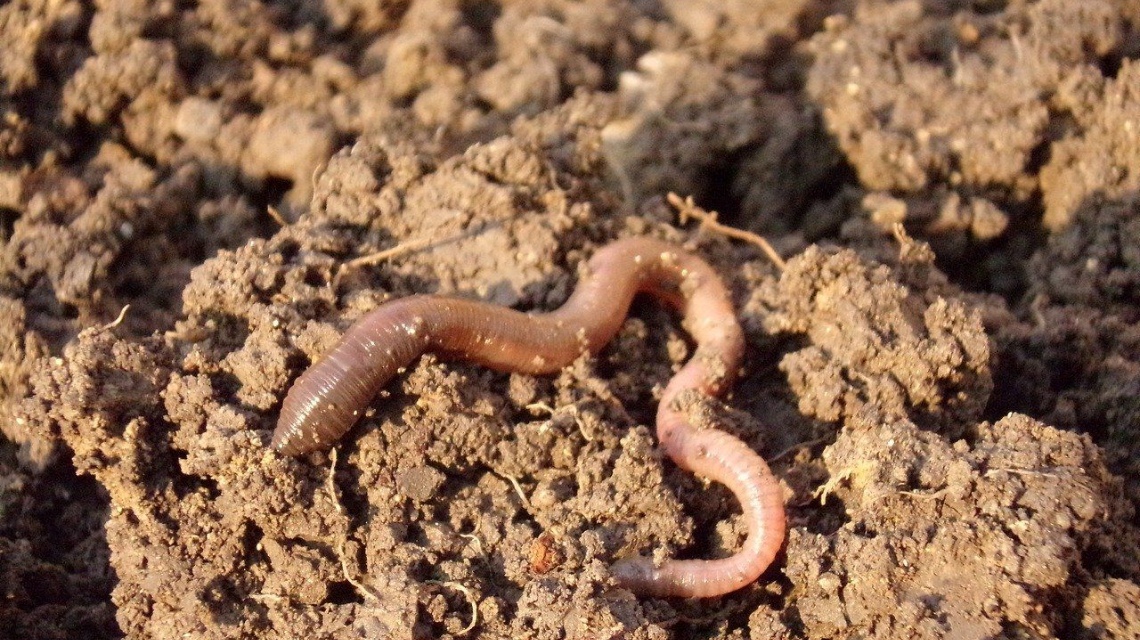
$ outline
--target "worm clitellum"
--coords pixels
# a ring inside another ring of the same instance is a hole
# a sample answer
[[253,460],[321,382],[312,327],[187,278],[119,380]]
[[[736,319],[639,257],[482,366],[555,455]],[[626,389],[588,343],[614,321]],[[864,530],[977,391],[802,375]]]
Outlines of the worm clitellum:
[[682,313],[684,325],[696,344],[696,353],[668,383],[657,411],[657,435],[665,452],[681,468],[726,485],[740,501],[748,532],[743,548],[728,558],[709,560],[669,560],[658,566],[645,556],[619,560],[611,570],[618,584],[638,593],[652,596],[711,597],[734,591],[756,580],[773,560],[785,536],[785,516],[779,486],[763,459],[740,440],[720,430],[694,428],[676,403],[680,393],[691,390],[716,396],[731,384],[744,349],[743,336],[723,282],[706,262],[674,245],[646,238],[619,240],[600,249],[588,263],[587,273],[563,307],[546,314],[527,314],[482,302],[435,296],[413,296],[383,304],[357,321],[333,349],[300,376],[286,396],[271,445],[280,453],[293,456],[329,447],[354,424],[381,388],[426,350],[478,363],[497,370],[537,374],[555,373],[585,352],[598,353],[618,331],[637,292],[646,292]]

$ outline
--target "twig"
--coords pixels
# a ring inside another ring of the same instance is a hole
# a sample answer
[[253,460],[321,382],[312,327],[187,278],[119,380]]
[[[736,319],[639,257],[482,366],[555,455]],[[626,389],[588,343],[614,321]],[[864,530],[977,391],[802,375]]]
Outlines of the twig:
[[450,587],[462,592],[471,606],[472,614],[470,623],[463,629],[458,632],[461,635],[466,634],[475,628],[478,622],[478,606],[474,596],[469,588],[457,582],[447,582],[432,580],[427,580],[426,584],[441,586]]
[[458,533],[459,537],[472,540],[477,548],[477,553],[483,556],[484,552],[483,544],[481,540],[477,535],[473,534],[459,534]]
[[290,226],[289,224],[275,207],[270,204],[267,208],[267,214],[277,223],[282,227]]
[[102,326],[101,330],[108,330],[119,326],[124,320],[126,314],[130,307],[130,303],[123,306],[115,320]]
[[552,416],[555,412],[555,409],[544,402],[534,402],[525,406],[525,408],[533,413],[539,413],[544,412]]
[[768,462],[770,463],[780,459],[794,452],[804,449],[813,447],[816,445],[828,440],[829,436],[821,437],[799,443],[791,446],[768,458]]
[[[338,556],[344,578],[364,596],[376,600],[380,600],[379,594],[355,578],[350,573],[345,552],[348,539],[347,534],[340,542],[338,548]],[[335,469],[337,462],[337,449],[333,448],[330,453],[330,467],[327,479],[327,488],[337,513],[343,515],[344,511],[339,499],[334,480]]]
[[331,283],[334,288],[338,287],[341,280],[346,274],[360,267],[377,264],[389,259],[425,248],[433,244],[436,240],[429,236],[425,236],[402,242],[386,249],[343,262],[337,271]]
[[502,220],[481,224],[472,229],[445,237],[437,237],[429,234],[404,241],[386,249],[352,259],[341,263],[332,283],[335,288],[343,276],[350,271],[361,266],[373,265],[396,257],[430,247],[437,247],[469,238],[475,237],[489,230],[503,226]]
[[334,447],[330,453],[330,466],[327,478],[327,487],[329,494],[338,514],[343,514],[343,508],[339,500],[334,478],[338,456],[338,449]]
[[867,461],[862,461],[852,466],[844,467],[832,476],[822,485],[813,492],[813,497],[819,498],[821,505],[826,505],[827,499],[840,484],[850,480],[858,473],[863,473],[869,471],[874,467],[874,463]]
[[347,543],[347,538],[342,540],[338,548],[338,554],[344,578],[348,582],[364,596],[376,600],[380,600],[379,594],[361,582],[357,580],[350,575],[345,553],[345,547]]
[[702,228],[707,228],[728,237],[749,243],[760,248],[769,260],[781,271],[787,267],[785,262],[766,239],[760,235],[723,224],[717,221],[716,213],[703,210],[695,204],[691,196],[684,199],[674,193],[668,193],[667,201],[677,209],[680,217],[681,223],[684,224],[691,218],[698,220]]
[[924,493],[907,490],[901,490],[895,491],[899,495],[903,495],[917,499],[929,500],[942,498],[948,491],[945,487],[932,493]]
[[679,614],[673,617],[657,623],[661,626],[668,628],[681,623],[703,626],[713,623],[725,621],[747,609],[746,601],[722,608],[716,611],[707,616],[692,616],[684,614]]
[[310,177],[310,182],[311,188],[315,191],[318,185],[319,175],[328,165],[328,160],[324,160],[315,167]]
[[996,467],[992,467],[985,472],[984,476],[988,477],[997,473],[1007,473],[1015,475],[1021,475],[1045,477],[1058,478],[1058,474],[1048,471],[1027,469]]
[[370,254],[352,259],[343,263],[342,270],[353,269],[363,266],[376,264],[400,255],[418,250],[428,246],[438,239],[426,236],[402,242],[392,247]]
[[509,481],[522,502],[525,508],[529,511],[531,507],[529,500],[525,494],[517,478],[503,473],[499,473],[497,474]]

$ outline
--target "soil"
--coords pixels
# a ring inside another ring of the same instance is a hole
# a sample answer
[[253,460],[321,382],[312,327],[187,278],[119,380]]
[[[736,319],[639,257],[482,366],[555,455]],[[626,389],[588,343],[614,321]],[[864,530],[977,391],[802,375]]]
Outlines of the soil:
[[[481,1],[14,0],[0,8],[0,515],[0,621],[13,638],[62,638],[1140,638],[1140,78],[1140,6],[1129,0],[976,0]],[[474,297],[525,310],[552,310],[568,297],[584,260],[611,238],[646,234],[682,243],[710,260],[731,284],[749,344],[743,378],[712,408],[721,424],[769,458],[789,504],[786,550],[756,585],[704,602],[639,598],[613,585],[608,566],[631,552],[703,557],[731,554],[744,535],[732,495],[682,472],[657,452],[651,427],[657,395],[692,348],[674,317],[650,303],[638,303],[613,345],[551,377],[501,374],[427,355],[387,389],[335,451],[285,460],[266,446],[289,383],[358,316],[390,298],[427,292]],[[726,223],[767,236],[788,262],[781,270],[756,247],[679,218],[666,193],[690,196]]]

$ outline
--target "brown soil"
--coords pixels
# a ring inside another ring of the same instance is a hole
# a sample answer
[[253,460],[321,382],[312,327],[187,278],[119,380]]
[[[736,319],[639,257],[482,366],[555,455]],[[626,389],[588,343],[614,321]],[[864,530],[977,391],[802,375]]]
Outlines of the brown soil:
[[[0,7],[0,456],[0,628],[18,638],[957,638],[1140,638],[1140,83],[1140,6],[1130,0],[977,0],[477,1],[11,0]],[[697,557],[730,553],[744,535],[730,494],[682,473],[656,452],[651,428],[656,394],[691,349],[675,319],[651,304],[638,305],[610,348],[550,378],[500,374],[427,356],[389,388],[333,454],[283,460],[266,446],[290,381],[360,315],[388,298],[424,291],[470,296],[521,309],[554,309],[568,296],[583,260],[609,239],[641,233],[686,243],[714,263],[732,285],[749,339],[745,376],[715,409],[722,424],[770,458],[790,507],[787,548],[758,584],[723,598],[695,602],[641,599],[613,586],[607,569],[617,556],[656,550]],[[766,234],[789,261],[781,272],[756,248],[679,221],[663,194],[691,195],[731,224]],[[404,243],[413,248],[385,260],[355,260]]]

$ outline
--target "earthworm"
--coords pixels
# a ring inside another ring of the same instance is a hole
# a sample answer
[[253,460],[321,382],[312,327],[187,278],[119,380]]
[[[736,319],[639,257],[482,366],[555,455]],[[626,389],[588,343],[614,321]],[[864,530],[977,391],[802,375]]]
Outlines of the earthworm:
[[545,314],[528,314],[482,302],[422,294],[386,303],[359,319],[333,348],[299,377],[285,398],[271,444],[279,453],[294,456],[329,447],[349,430],[382,387],[427,350],[500,370],[542,375],[560,370],[585,352],[598,353],[618,331],[636,294],[643,291],[679,311],[696,347],[694,355],[668,383],[657,411],[657,434],[663,449],[679,467],[726,485],[740,501],[748,533],[742,549],[730,557],[713,560],[668,560],[658,566],[641,555],[617,561],[611,571],[618,585],[640,594],[661,597],[711,597],[734,591],[756,580],[769,566],[783,542],[786,524],[779,485],[762,458],[736,437],[714,428],[698,429],[691,425],[678,402],[684,392],[719,395],[732,383],[744,350],[744,339],[725,286],[708,263],[672,244],[647,238],[618,240],[600,249],[588,263],[585,276],[562,307]]

